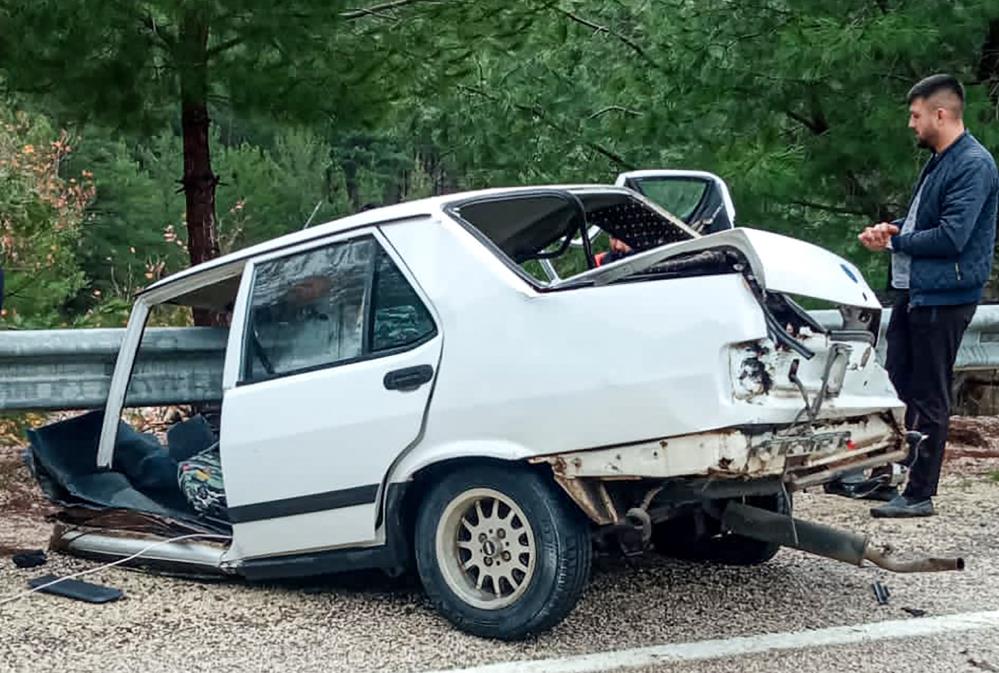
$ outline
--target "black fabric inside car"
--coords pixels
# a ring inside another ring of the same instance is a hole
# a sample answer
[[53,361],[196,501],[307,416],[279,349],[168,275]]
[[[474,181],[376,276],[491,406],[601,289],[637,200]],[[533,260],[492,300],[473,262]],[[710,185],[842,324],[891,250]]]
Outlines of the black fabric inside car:
[[687,232],[673,225],[660,215],[640,202],[630,199],[619,203],[601,207],[588,211],[588,220],[591,225],[596,225],[613,236],[623,241],[636,251],[642,251],[670,243],[687,240],[691,237]]
[[191,507],[178,485],[176,455],[189,452],[211,438],[210,434],[197,432],[183,438],[176,447],[163,447],[154,435],[139,432],[120,420],[115,449],[113,469],[107,470],[97,467],[96,459],[104,411],[92,411],[87,413],[28,431],[30,445],[25,455],[25,460],[47,497],[54,502],[66,506],[80,506],[93,509],[124,509],[173,519],[213,530],[228,531],[230,526],[225,522],[199,516]]

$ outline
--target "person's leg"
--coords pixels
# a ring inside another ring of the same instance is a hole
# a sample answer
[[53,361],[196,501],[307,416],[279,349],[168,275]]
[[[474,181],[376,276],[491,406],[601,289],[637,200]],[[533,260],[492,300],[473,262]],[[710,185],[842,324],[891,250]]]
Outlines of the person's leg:
[[907,418],[913,421],[907,426],[924,434],[926,438],[910,458],[909,479],[902,497],[871,511],[874,516],[924,516],[934,513],[930,499],[935,494],[942,464],[949,422],[953,368],[962,336],[974,312],[975,306],[966,306],[913,308],[909,313],[910,346],[913,355],[908,383]]
[[921,357],[915,358],[911,379],[911,405],[915,414],[914,429],[927,435],[910,469],[909,480],[904,493],[909,498],[920,500],[928,498],[936,494],[948,431],[954,366],[958,349],[965,330],[975,310],[973,306],[925,307],[913,311],[910,317],[914,345],[920,346]]
[[[915,408],[911,402],[911,385],[915,354],[918,350],[918,342],[914,343],[910,326],[910,313],[907,293],[895,302],[886,335],[887,350],[885,367],[900,399],[906,404],[904,423],[906,429],[915,429]],[[914,447],[910,446],[908,455],[899,464],[907,468],[910,467],[915,458]],[[891,466],[875,469],[874,474],[891,475]],[[897,495],[897,490],[892,486],[893,495]]]
[[[910,337],[909,318],[908,293],[904,293],[895,301],[885,336],[887,348],[885,367],[900,399],[908,405],[909,390],[913,356],[912,342]],[[911,426],[910,412],[907,407],[906,420],[906,426]]]

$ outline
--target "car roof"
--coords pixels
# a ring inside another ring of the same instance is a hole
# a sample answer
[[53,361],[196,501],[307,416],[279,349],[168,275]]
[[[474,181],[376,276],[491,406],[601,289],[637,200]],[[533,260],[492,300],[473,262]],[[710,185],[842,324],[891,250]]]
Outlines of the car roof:
[[185,269],[152,283],[140,291],[141,295],[231,265],[245,262],[251,258],[312,240],[363,227],[414,219],[429,218],[438,214],[449,205],[470,200],[534,192],[559,190],[580,193],[589,191],[631,193],[630,189],[612,185],[596,184],[572,184],[568,185],[545,185],[495,188],[463,192],[431,197],[368,210],[294,232],[250,246]]

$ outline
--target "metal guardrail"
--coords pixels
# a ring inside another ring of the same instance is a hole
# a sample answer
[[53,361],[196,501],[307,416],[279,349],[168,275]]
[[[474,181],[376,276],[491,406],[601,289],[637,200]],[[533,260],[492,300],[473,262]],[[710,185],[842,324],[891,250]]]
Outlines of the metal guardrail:
[[[125,329],[87,329],[79,330],[0,331],[0,410],[49,410],[102,408],[106,401],[112,373]],[[223,361],[228,329],[223,328],[152,328],[144,334],[126,400],[128,406],[146,406],[183,402],[201,402],[216,401],[221,398]]]
[[[82,330],[0,331],[0,411],[80,409],[101,408],[105,402],[116,358],[125,329],[89,329]],[[227,328],[152,328],[144,335],[126,400],[128,406],[142,406],[187,402],[211,402],[220,398]],[[957,358],[956,371],[999,370],[999,304],[979,307],[964,337]],[[811,314],[823,325],[837,327],[840,319],[837,311],[815,311]],[[890,308],[883,313],[878,351],[879,360],[883,362],[886,345],[883,337],[890,315]]]
[[[978,307],[971,323],[965,333],[959,349],[955,365],[955,372],[966,372],[992,370],[999,370],[999,305],[983,305]],[[890,319],[892,308],[883,309],[877,351],[878,362],[884,363],[887,345],[885,334]],[[834,310],[810,311],[817,321],[824,326],[833,328],[839,326],[841,319],[839,312]]]

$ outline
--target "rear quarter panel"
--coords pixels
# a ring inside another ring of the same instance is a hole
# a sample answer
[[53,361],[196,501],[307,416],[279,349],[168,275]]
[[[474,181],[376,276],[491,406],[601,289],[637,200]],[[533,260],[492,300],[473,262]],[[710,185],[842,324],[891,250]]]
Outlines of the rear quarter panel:
[[728,345],[766,337],[764,318],[741,274],[618,284],[553,292],[536,291],[459,224],[446,219],[427,227],[389,226],[382,229],[434,303],[443,325],[443,356],[422,440],[399,460],[389,480],[401,481],[423,466],[447,458],[480,455],[513,459],[694,432],[734,424],[742,417],[732,398],[728,358]]

